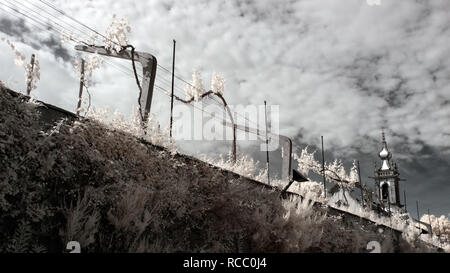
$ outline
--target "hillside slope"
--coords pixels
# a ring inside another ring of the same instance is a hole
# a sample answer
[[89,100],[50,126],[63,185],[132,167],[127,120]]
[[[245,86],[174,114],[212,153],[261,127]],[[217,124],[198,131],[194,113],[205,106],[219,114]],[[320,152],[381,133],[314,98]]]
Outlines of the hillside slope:
[[68,117],[49,126],[48,106],[28,101],[28,98],[2,88],[0,94],[0,214],[0,252],[64,252],[67,242],[74,240],[80,242],[83,252],[366,252],[367,243],[373,240],[380,241],[383,252],[396,252],[432,251],[414,241],[406,242],[399,233],[378,231],[377,227],[362,224],[358,219],[336,214],[330,215],[325,208],[313,207],[312,203],[293,198],[286,200],[281,199],[278,192],[260,185],[256,182],[197,160],[142,141],[131,135],[108,127],[94,120],[79,120],[68,113],[61,115]]

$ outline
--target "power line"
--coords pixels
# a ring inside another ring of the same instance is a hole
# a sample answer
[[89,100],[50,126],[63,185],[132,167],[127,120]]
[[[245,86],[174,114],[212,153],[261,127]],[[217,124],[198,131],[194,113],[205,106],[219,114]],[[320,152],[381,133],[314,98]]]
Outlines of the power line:
[[[44,26],[45,28],[38,27],[51,34],[53,34],[48,30],[51,29],[60,35],[63,34],[61,30],[65,30],[71,32],[72,30],[59,24],[45,16],[41,15],[39,16],[44,18],[57,24],[61,29],[57,29],[49,24],[28,15],[22,12],[17,9],[0,2],[3,5],[31,20]],[[53,9],[58,12],[90,30],[106,39],[112,41],[109,39],[95,30],[84,24],[78,20],[68,15],[64,12],[58,9],[45,1],[38,0],[45,4]],[[194,86],[190,83],[180,77],[175,75],[175,77],[189,86],[194,88],[198,90],[198,88]],[[225,111],[222,104],[213,97],[211,97],[213,101],[216,105],[220,107],[222,111]],[[105,57],[102,56],[102,58],[105,62],[118,68],[117,66],[121,66],[130,71],[132,70],[129,67],[125,68],[122,64],[115,65],[105,60]],[[211,116],[215,118],[215,116],[213,116],[208,112],[203,109],[200,109],[194,105],[190,104],[191,106],[209,114]],[[242,117],[251,123],[255,123],[243,116],[236,112],[233,112],[237,115]],[[79,43],[88,44],[84,42],[75,38],[72,38],[73,42],[74,41]],[[54,16],[48,12],[44,12],[51,16],[63,22],[62,20]],[[164,71],[168,71],[164,66],[158,65]],[[159,86],[155,86],[163,91],[167,91],[165,89]],[[77,29],[70,24],[64,23],[74,29]],[[87,37],[90,36],[78,29],[84,35]],[[213,105],[207,102],[207,106]],[[129,73],[125,72],[130,76],[132,76]],[[162,79],[167,81],[163,76]],[[45,9],[38,8],[43,11]],[[120,71],[124,72],[121,68]],[[20,17],[13,15],[16,17],[20,18]],[[226,121],[225,119],[221,122]],[[29,7],[26,8],[29,10]],[[11,4],[13,3],[7,2]],[[139,75],[139,77],[143,77]],[[167,95],[167,93],[163,93]],[[11,14],[10,12],[7,13]]]
[[[39,0],[39,1],[62,15],[67,17],[73,21],[79,24],[107,40],[112,42],[116,44],[117,45],[121,46],[121,45],[105,36],[93,28],[85,24],[69,15],[65,12],[44,0]],[[181,81],[193,88],[195,88],[199,92],[198,88],[193,85],[182,78],[176,75],[174,77]],[[244,116],[243,116],[236,112],[233,114],[243,117],[247,122],[255,124],[253,125],[257,125],[258,124],[252,121],[251,121]],[[159,64],[157,64],[162,70],[170,74],[170,76],[172,72],[168,69]],[[213,98],[214,102],[220,104],[220,102],[219,102]]]
[[[12,3],[8,0],[3,0],[9,3],[17,6],[20,5],[22,9],[26,10],[28,12],[36,14],[41,17],[46,19],[51,22],[55,25],[59,26],[62,29],[68,30],[66,27],[62,26],[62,25],[51,18],[43,16],[32,8],[31,8],[20,2],[15,0],[11,0],[15,3],[14,4]],[[35,3],[30,3],[41,11],[46,12],[45,10],[35,5],[33,4]],[[87,37],[89,37],[84,33],[81,34],[84,35]],[[31,2],[29,2],[26,0],[28,4],[29,3]],[[54,18],[56,18],[55,16]],[[72,28],[74,28],[73,26]]]
[[41,6],[34,3],[29,0],[24,0],[40,10],[49,15],[57,19],[61,22],[72,28],[77,30],[78,32],[84,34],[82,35],[86,35],[83,30],[80,30],[80,29],[76,27],[71,25],[65,21],[61,19],[60,18],[55,16],[51,13],[49,12]]
[[43,0],[39,0],[40,2],[54,10],[64,16],[68,18],[86,28],[100,36],[101,36],[105,39],[117,44],[117,45],[122,46],[108,38],[94,29],[81,22],[75,18],[74,18],[63,11],[57,8],[53,5]]
[[[10,12],[4,8],[0,6],[1,9],[6,13],[19,19],[19,20],[23,20],[24,22],[24,19],[18,15],[14,13]],[[39,26],[32,22],[29,22],[29,24],[37,28],[42,30],[42,27]],[[52,33],[46,29],[43,29],[43,30],[48,32],[52,35],[54,34]],[[1,1],[0,4],[2,4]]]
[[[44,26],[45,28],[50,29],[54,29],[53,27],[47,24],[42,22],[42,21],[36,19],[22,12],[16,8],[14,7],[12,7],[4,3],[0,2],[0,4],[6,7],[23,16],[35,22]],[[4,9],[2,9],[6,12],[10,14],[12,14],[11,13]]]
[[[59,24],[58,25],[62,28],[58,29],[57,29],[53,27],[47,23],[34,16],[33,17],[26,14],[15,8],[0,2],[0,4],[1,4],[9,8],[19,14],[45,27],[46,28],[38,27],[38,28],[47,32],[52,35],[55,34],[51,32],[47,29],[51,29],[61,35],[63,34],[62,31],[68,31],[70,32],[71,30]],[[75,38],[71,38],[74,40],[79,43],[82,43],[87,44],[82,41]],[[123,67],[126,69],[131,71],[131,69],[120,64],[116,65],[116,69],[118,65],[119,66]],[[26,6],[26,10],[30,12],[37,13],[27,7]],[[10,14],[14,15],[15,17],[20,18],[20,17],[5,10],[7,12]],[[55,23],[54,21],[44,16],[40,16],[42,17],[49,20],[53,21]],[[15,5],[7,0],[6,0],[9,4],[13,5]],[[105,56],[101,58],[105,61]],[[138,76],[142,79],[141,75]],[[164,80],[166,79],[164,78],[160,78]],[[111,65],[112,63],[107,62]],[[19,3],[22,7],[23,5]]]
[[[5,3],[0,2],[0,4],[6,7],[23,16],[43,26],[45,28],[39,27],[40,29],[49,32],[50,34],[54,34],[50,32],[49,29],[51,29],[61,34],[60,30],[59,30],[52,26],[47,23],[45,23],[41,20],[35,18],[22,12],[16,8],[5,4]],[[87,44],[84,42],[79,40],[73,39],[79,43]],[[13,15],[12,13],[2,8],[3,10],[9,14]]]

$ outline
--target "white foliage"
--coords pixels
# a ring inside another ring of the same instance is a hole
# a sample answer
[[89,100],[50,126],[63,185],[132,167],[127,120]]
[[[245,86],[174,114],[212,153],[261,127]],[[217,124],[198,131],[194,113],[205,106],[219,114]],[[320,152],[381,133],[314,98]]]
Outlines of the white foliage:
[[93,45],[94,45],[97,40],[99,40],[99,36],[96,33],[92,32],[89,36],[89,40],[87,42],[88,44]]
[[342,187],[348,188],[349,189],[353,188],[358,181],[358,175],[357,168],[355,163],[354,161],[353,166],[351,169],[349,173],[347,173],[343,164],[342,161],[336,159],[330,164],[325,164],[325,173],[326,177],[328,177],[331,182],[336,182]]
[[184,89],[186,97],[186,100],[191,100],[193,97],[196,102],[200,99],[201,95],[205,93],[205,89],[203,83],[202,77],[200,72],[196,70],[195,69],[192,75],[192,84],[187,84]]
[[185,94],[185,100],[188,101],[192,99],[194,97],[194,93],[192,91],[192,87],[190,85],[186,84],[184,88]]
[[[419,238],[423,241],[438,247],[442,248],[445,252],[450,253],[450,223],[448,218],[443,215],[440,217],[426,214],[422,216],[420,221],[429,224],[431,219],[432,234],[420,234]],[[427,229],[426,226],[422,228]]]
[[433,233],[442,237],[450,242],[450,221],[446,216],[442,215],[439,217],[432,215],[425,214],[421,217],[421,221],[427,223],[431,224]]
[[[439,240],[435,233],[433,237],[431,237],[427,234],[420,234],[420,229],[426,229],[426,226],[418,224],[409,214],[398,210],[392,210],[392,214],[391,217],[380,215],[373,210],[366,207],[361,206],[361,204],[355,200],[348,194],[346,194],[347,204],[346,206],[338,206],[339,201],[344,199],[342,195],[344,192],[342,189],[330,198],[328,202],[329,206],[366,219],[374,222],[378,225],[383,225],[402,232],[402,236],[407,242],[413,246],[418,242],[418,240],[431,244],[438,247],[441,247],[447,251],[447,248],[450,248],[448,241]],[[422,217],[422,222],[428,223],[427,216]]]
[[61,33],[60,39],[62,44],[70,42],[75,42],[78,40],[73,32],[69,32],[63,31]]
[[411,245],[415,245],[420,236],[420,229],[416,228],[416,226],[409,221],[408,220],[403,222],[405,223],[405,224],[402,231],[402,238],[406,241]]
[[[131,28],[127,19],[125,18],[118,18],[116,14],[113,14],[111,23],[108,27],[106,31],[104,36],[103,41],[107,50],[113,50],[117,52],[121,51],[124,47],[128,45],[129,41],[128,34],[131,33]],[[88,39],[82,38],[74,33],[72,32],[62,31],[60,38],[62,43],[74,42],[77,43],[82,43],[90,45],[95,45],[96,41],[100,39],[98,34],[94,32],[90,32]]]
[[25,82],[27,85],[30,84],[32,90],[36,89],[37,87],[37,83],[39,82],[40,78],[40,66],[39,61],[35,55],[34,65],[33,66],[29,63],[26,62],[26,56],[20,52],[12,42],[8,39],[6,39],[2,37],[0,41],[6,42],[6,43],[11,49],[14,53],[15,57],[14,61],[15,65],[19,67],[23,67],[25,71],[24,75],[25,77]]
[[[103,59],[97,54],[89,54],[91,55],[87,55],[84,59],[85,60],[84,71],[84,84],[88,87],[92,86],[93,85],[92,80],[92,76],[94,71],[100,68],[103,63]],[[80,59],[76,59],[75,62],[75,69],[77,73],[77,76],[81,76],[82,69],[81,64],[82,66],[82,62]]]
[[37,83],[39,82],[40,78],[40,65],[39,61],[35,56],[34,65],[32,65],[29,63],[26,64],[24,68],[25,68],[25,78],[27,85],[30,84],[31,84],[31,89],[33,90],[37,88]]
[[294,197],[283,201],[283,205],[286,211],[285,215],[283,217],[286,222],[291,219],[294,226],[292,228],[296,236],[291,238],[287,238],[291,248],[297,252],[302,252],[313,246],[318,244],[325,234],[323,231],[323,225],[326,215],[321,215],[315,212],[314,205],[313,199],[308,195],[303,199]]
[[219,75],[215,72],[214,72],[212,76],[211,83],[211,89],[214,93],[218,94],[223,95],[225,87],[225,79]]
[[[103,61],[99,55],[97,54],[93,54],[95,55],[90,55],[86,58],[85,59],[85,65],[84,70],[85,76],[91,77],[94,71],[100,67],[103,63]],[[79,74],[81,74],[81,62],[80,60],[76,60],[76,69]]]
[[350,171],[348,179],[349,182],[353,183],[353,187],[355,183],[359,182],[359,176],[357,162],[355,161],[353,161],[353,165]]
[[119,53],[124,47],[128,45],[129,41],[127,34],[131,32],[131,28],[127,19],[125,18],[119,18],[113,13],[112,22],[106,31],[106,37],[103,42],[105,43],[105,48],[108,50],[113,50]]
[[[342,162],[336,159],[331,163],[325,162],[325,177],[327,181],[334,183],[338,183],[342,187],[349,188],[349,189],[353,188],[358,181],[358,173],[355,161],[353,164],[353,166],[349,172],[346,171]],[[303,174],[307,175],[311,172],[322,175],[322,165],[319,161],[315,160],[315,152],[310,153],[307,146],[301,152],[300,157],[295,153],[293,154],[293,158],[298,161],[298,170]]]
[[141,118],[137,107],[133,108],[132,119],[125,118],[119,111],[111,112],[108,106],[104,108],[94,108],[87,113],[87,117],[99,121],[108,128],[122,131],[134,135],[134,136],[145,140],[153,144],[166,148],[173,153],[178,152],[175,143],[170,139],[168,129],[161,130],[159,124],[154,116],[151,114],[146,123],[146,131],[142,127]]
[[291,186],[290,190],[301,195],[302,196],[309,196],[309,198],[315,201],[320,202],[324,202],[325,200],[324,199],[323,184],[313,181],[306,181],[308,182],[295,183]]
[[311,172],[315,173],[320,174],[322,168],[320,163],[314,159],[314,156],[315,152],[309,153],[308,151],[308,147],[305,147],[301,152],[300,156],[299,156],[295,153],[293,153],[293,158],[298,161],[298,170],[305,175],[307,175]]
[[205,155],[201,155],[200,158],[202,160],[218,167],[241,175],[248,178],[265,183],[267,182],[267,169],[264,169],[258,172],[257,166],[259,162],[254,160],[254,159],[247,155],[238,153],[236,156],[236,162],[233,162],[232,157],[230,152],[226,159],[221,155],[219,159],[216,160]]

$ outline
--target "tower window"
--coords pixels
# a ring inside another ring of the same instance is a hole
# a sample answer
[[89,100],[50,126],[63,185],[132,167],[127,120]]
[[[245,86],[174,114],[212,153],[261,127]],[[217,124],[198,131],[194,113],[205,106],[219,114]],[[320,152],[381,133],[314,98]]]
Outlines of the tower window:
[[389,185],[386,183],[385,182],[382,186],[381,190],[382,194],[382,198],[383,200],[387,200],[389,197]]

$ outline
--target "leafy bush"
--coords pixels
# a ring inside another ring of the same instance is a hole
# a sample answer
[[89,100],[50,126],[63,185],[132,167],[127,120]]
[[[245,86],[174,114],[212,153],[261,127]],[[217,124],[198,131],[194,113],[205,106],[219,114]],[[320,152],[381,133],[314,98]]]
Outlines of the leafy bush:
[[141,141],[129,133],[110,128],[94,120],[61,120],[52,128],[42,131],[38,113],[39,105],[27,102],[21,103],[3,89],[0,94],[1,101],[0,144],[1,157],[0,220],[0,247],[3,252],[31,252],[42,249],[53,252],[64,252],[65,245],[70,239],[81,242],[82,251],[105,252],[162,252],[177,252],[294,251],[303,249],[301,237],[305,237],[301,230],[295,231],[289,228],[299,225],[298,218],[311,216],[312,211],[302,215],[303,210],[291,212],[289,218],[278,193],[260,189],[243,178],[205,163]]

